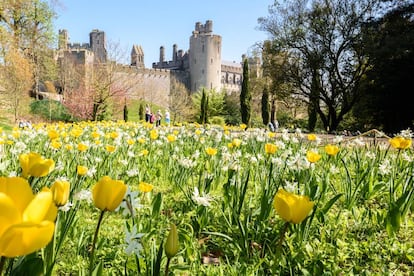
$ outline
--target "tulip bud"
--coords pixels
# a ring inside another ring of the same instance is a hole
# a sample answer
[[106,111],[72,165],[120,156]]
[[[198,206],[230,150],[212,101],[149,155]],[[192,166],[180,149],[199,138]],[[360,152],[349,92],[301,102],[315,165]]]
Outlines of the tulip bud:
[[175,224],[171,224],[171,228],[167,238],[167,240],[165,244],[165,250],[166,256],[170,259],[176,255],[179,249],[179,242],[177,229]]
[[70,184],[68,181],[64,180],[56,180],[52,185],[51,190],[53,194],[53,199],[57,207],[58,206],[62,206],[66,204],[68,200],[69,196],[70,188]]

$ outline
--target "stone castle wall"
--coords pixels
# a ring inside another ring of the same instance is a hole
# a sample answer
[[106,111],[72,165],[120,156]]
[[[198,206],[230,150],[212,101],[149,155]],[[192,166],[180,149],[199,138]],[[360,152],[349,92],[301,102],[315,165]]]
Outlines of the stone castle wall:
[[[158,62],[154,62],[151,69],[144,67],[144,54],[141,46],[134,45],[131,54],[131,62],[134,66],[119,65],[116,73],[118,84],[126,87],[130,98],[151,102],[162,107],[168,108],[170,91],[173,82],[177,81],[183,84],[190,92],[196,92],[202,87],[219,91],[224,89],[229,93],[237,93],[241,90],[242,70],[241,63],[221,62],[221,36],[213,34],[212,21],[208,20],[205,24],[197,22],[190,40],[190,47],[189,51],[178,50],[176,44],[173,45],[172,61],[165,61],[165,50],[163,46],[160,47],[160,58]],[[59,30],[59,46],[60,58],[71,59],[77,63],[86,66],[107,60],[107,53],[105,47],[105,33],[94,29],[90,34],[90,43],[69,43],[67,30]]]

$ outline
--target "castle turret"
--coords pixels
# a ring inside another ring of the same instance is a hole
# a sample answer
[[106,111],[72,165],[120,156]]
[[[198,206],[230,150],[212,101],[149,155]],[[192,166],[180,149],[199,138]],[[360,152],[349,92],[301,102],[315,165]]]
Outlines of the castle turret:
[[63,29],[61,30],[59,30],[59,35],[58,46],[59,50],[67,50],[68,46],[69,39],[67,30]]
[[105,63],[107,60],[107,55],[106,44],[105,33],[102,31],[97,30],[93,30],[90,34],[90,45],[91,49],[95,56],[95,63]]
[[160,52],[159,61],[161,65],[165,60],[165,51],[163,46],[161,46],[160,48]]
[[138,68],[145,68],[144,59],[144,53],[142,47],[139,45],[133,45],[133,47],[131,53],[131,66],[135,66]]
[[177,44],[174,44],[173,47],[173,61],[175,62],[177,59]]
[[190,44],[189,59],[191,91],[195,92],[204,87],[207,89],[220,89],[221,85],[221,40],[222,42],[221,36],[213,34],[212,20],[208,20],[204,25],[199,22],[196,23],[192,36],[190,38]]

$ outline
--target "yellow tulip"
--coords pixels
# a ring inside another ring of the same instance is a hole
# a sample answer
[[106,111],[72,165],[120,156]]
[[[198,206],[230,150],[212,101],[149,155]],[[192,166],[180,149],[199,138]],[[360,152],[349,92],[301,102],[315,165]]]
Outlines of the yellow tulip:
[[153,189],[153,185],[149,184],[150,183],[140,182],[138,186],[138,190],[141,192],[151,192]]
[[125,195],[127,188],[123,181],[119,180],[113,180],[108,176],[104,176],[96,183],[92,189],[93,200],[96,207],[103,211],[107,210],[108,211],[113,211],[119,206],[123,199]]
[[398,149],[406,149],[410,147],[412,143],[412,140],[410,139],[398,136],[390,139],[389,138],[389,142],[393,148]]
[[116,150],[116,147],[112,145],[106,145],[105,147],[107,152],[112,153]]
[[310,201],[307,196],[297,195],[286,191],[281,188],[276,194],[274,198],[273,206],[280,217],[287,222],[291,222],[297,224],[302,222],[308,215],[314,206],[314,202]]
[[176,141],[176,136],[175,135],[171,135],[171,134],[167,136],[167,141],[171,143],[172,142]]
[[51,147],[55,149],[59,149],[62,145],[60,141],[57,140],[59,139],[54,139],[53,141],[52,139],[50,146],[51,144]]
[[70,184],[68,181],[64,180],[57,180],[52,184],[51,191],[53,195],[53,199],[57,207],[58,206],[62,206],[66,204],[68,200],[70,191]]
[[308,140],[311,141],[315,141],[317,138],[318,137],[314,134],[308,134],[307,137]]
[[36,153],[32,152],[31,152],[27,154],[21,154],[19,157],[20,164],[22,169],[22,175],[25,179],[29,176],[40,177],[46,176],[48,174],[53,170],[55,166],[55,162],[53,160],[49,159],[45,159],[40,155]]
[[316,163],[321,157],[321,155],[316,152],[310,151],[308,151],[306,155],[308,161],[312,163]]
[[50,140],[53,140],[59,137],[59,132],[53,129],[48,131],[48,136]]
[[52,239],[54,232],[54,220],[56,219],[57,209],[53,202],[53,198],[52,193],[48,190],[42,191],[35,195],[33,193],[29,183],[26,179],[19,177],[0,177],[0,207],[1,211],[0,238],[0,256],[8,257],[10,258],[29,254],[46,246]]
[[329,144],[325,146],[325,152],[329,155],[333,156],[336,155],[339,151],[339,147],[335,145],[334,145]]
[[158,134],[157,130],[154,129],[150,131],[150,137],[152,140],[156,140],[158,138]]
[[232,145],[235,147],[239,147],[241,145],[242,141],[241,139],[234,138],[232,142]]
[[171,259],[173,257],[178,253],[179,247],[179,239],[177,229],[175,224],[171,224],[171,228],[166,241],[164,249],[166,254],[167,258]]
[[83,176],[87,174],[88,170],[89,169],[85,166],[79,165],[77,167],[77,174],[81,176]]
[[217,149],[209,147],[205,149],[206,153],[211,156],[213,156],[217,154]]
[[88,146],[82,143],[80,143],[77,145],[77,149],[82,152],[86,151],[88,148]]
[[277,150],[278,149],[276,145],[275,144],[267,143],[265,145],[265,150],[266,154],[274,154]]

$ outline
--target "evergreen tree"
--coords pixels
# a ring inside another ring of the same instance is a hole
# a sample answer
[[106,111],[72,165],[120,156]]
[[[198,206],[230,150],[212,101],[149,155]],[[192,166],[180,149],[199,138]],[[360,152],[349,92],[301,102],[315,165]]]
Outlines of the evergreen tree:
[[249,60],[245,59],[243,65],[243,75],[242,86],[240,96],[241,118],[243,123],[249,126],[250,122],[251,112],[251,96],[249,84],[249,70],[248,61]]
[[145,113],[144,110],[144,105],[142,102],[139,106],[138,114],[139,120],[144,120]]
[[269,94],[267,86],[265,86],[263,90],[261,103],[262,117],[263,124],[267,126],[269,122],[270,117],[269,104]]
[[123,117],[125,122],[129,121],[128,120],[128,108],[126,103],[124,104],[123,113]]
[[202,91],[202,95],[200,105],[200,123],[203,124],[207,123],[208,121],[208,114],[207,116],[208,110],[208,96],[205,89],[203,87]]

